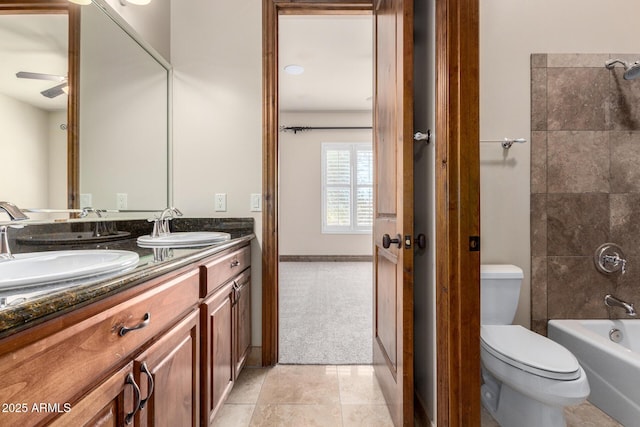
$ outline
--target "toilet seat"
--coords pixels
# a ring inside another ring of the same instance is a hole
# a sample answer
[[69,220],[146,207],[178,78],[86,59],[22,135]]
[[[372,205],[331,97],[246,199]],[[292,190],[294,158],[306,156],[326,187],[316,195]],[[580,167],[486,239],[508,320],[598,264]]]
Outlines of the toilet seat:
[[514,367],[538,376],[555,380],[570,381],[580,378],[580,367],[578,361],[572,353],[562,346],[549,339],[518,325],[481,325],[481,344],[485,350],[493,356]]

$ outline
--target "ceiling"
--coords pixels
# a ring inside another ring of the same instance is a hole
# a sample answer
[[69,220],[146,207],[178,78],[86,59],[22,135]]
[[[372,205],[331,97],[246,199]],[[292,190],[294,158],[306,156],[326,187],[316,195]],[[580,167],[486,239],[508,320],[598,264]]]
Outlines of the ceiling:
[[[279,101],[281,110],[288,111],[372,110],[372,72],[373,68],[372,55],[372,15],[315,15],[311,16],[281,15],[279,19]],[[306,71],[300,75],[289,75],[282,69],[289,64],[302,65]]]
[[[305,16],[285,15],[280,17],[279,34],[280,81],[279,86],[280,106],[283,111],[336,111],[371,110],[372,82],[372,20],[370,15],[324,15]],[[0,15],[0,93],[46,110],[63,110],[68,106],[65,95],[50,99],[42,96],[40,92],[58,84],[51,81],[15,78],[18,71],[25,71],[66,76],[68,43],[67,32],[68,24],[67,15]],[[289,75],[282,70],[288,64],[302,65],[306,71],[300,75]]]
[[66,14],[49,14],[43,15],[31,14],[18,14],[16,15],[0,15],[0,93],[19,100],[45,110],[63,110],[67,108],[67,97],[63,95],[50,99],[40,94],[41,91],[52,87],[60,83],[52,81],[28,79],[20,79],[16,77],[16,72],[23,71],[66,76],[68,72],[68,19]]

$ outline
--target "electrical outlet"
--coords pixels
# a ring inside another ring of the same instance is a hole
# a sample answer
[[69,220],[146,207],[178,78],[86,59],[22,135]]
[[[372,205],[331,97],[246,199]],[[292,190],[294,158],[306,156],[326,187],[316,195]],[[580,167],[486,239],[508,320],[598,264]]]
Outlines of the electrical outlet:
[[117,193],[116,195],[117,197],[116,208],[120,210],[121,209],[127,209],[127,193]]
[[214,210],[218,212],[225,212],[227,209],[227,197],[226,193],[216,193],[215,196],[215,206]]
[[91,207],[92,207],[92,194],[90,193],[81,193],[80,196],[80,208]]
[[260,212],[262,209],[262,195],[258,193],[252,193],[250,197],[250,211],[255,212]]

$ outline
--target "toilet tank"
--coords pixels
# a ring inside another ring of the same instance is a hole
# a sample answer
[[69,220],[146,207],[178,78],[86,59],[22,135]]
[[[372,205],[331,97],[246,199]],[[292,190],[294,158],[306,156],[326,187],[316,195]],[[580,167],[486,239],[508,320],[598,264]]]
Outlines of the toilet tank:
[[493,325],[510,324],[513,322],[518,304],[519,297],[523,275],[522,269],[514,265],[498,264],[481,265],[481,324]]

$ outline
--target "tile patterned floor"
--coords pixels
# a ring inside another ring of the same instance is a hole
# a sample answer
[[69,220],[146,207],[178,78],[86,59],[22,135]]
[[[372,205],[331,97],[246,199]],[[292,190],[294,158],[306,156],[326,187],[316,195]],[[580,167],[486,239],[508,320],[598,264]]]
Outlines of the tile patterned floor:
[[[582,404],[565,408],[565,418],[567,423],[567,427],[625,427],[618,423],[596,407],[588,402],[581,403]],[[481,427],[499,427],[499,425],[483,407],[482,410]]]
[[282,427],[316,426],[339,427],[393,427],[390,416],[374,374],[372,366],[364,365],[335,366],[301,365],[279,365],[272,368],[244,368],[227,401],[214,420],[212,426],[219,427],[275,426]]
[[[302,426],[351,427],[394,427],[372,367],[368,365],[329,366],[317,365],[279,365],[272,368],[258,368],[248,367],[243,370],[228,399],[212,423],[212,427],[298,427]],[[588,402],[564,409],[568,427],[623,427]],[[499,427],[496,421],[483,408],[481,427]]]

